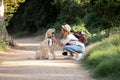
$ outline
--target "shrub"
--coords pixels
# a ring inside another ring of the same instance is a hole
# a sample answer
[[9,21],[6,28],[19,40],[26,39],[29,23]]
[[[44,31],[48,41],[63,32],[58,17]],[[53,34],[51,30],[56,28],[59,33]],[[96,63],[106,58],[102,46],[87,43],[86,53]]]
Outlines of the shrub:
[[[119,59],[120,55],[120,34],[118,33],[119,34],[115,34],[115,35],[110,37],[110,38],[105,40],[100,44],[92,48],[89,52],[89,54],[87,54],[84,61],[83,62],[85,63],[86,67],[88,67],[92,73],[93,77],[100,78],[100,80],[105,79],[105,80],[119,80],[120,71],[120,57]],[[118,77],[119,77],[118,79],[115,78]]]
[[[111,76],[116,77],[116,74],[119,78],[120,72],[119,74],[120,68],[120,59],[118,59],[118,57],[113,58],[115,59],[110,58],[112,59],[102,61],[95,69],[93,73],[94,77],[106,77]],[[120,58],[120,55],[118,55],[119,56]]]
[[4,40],[2,36],[0,36],[0,51],[6,51],[8,49],[8,45],[7,44]]

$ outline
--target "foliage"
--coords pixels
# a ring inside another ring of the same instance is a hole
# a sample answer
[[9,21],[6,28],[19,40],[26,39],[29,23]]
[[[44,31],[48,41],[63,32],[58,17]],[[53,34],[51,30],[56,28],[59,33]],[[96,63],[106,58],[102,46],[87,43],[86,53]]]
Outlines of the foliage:
[[11,18],[11,16],[12,18],[14,14],[17,10],[21,2],[22,3],[26,0],[4,0],[5,8],[5,15],[6,25],[8,25],[8,23]]
[[92,32],[90,37],[88,37],[86,45],[89,45],[96,42],[102,41],[102,39],[107,38],[110,34],[109,35],[110,31],[109,32],[106,28],[106,30],[102,30],[102,31],[98,29],[96,29],[96,33],[93,33],[92,35]]
[[119,74],[120,70],[120,58],[119,60],[120,54],[120,35],[118,32],[117,34],[110,36],[110,38],[105,40],[100,44],[92,48],[87,55],[84,60],[85,61],[83,61],[87,68],[90,69],[91,73],[92,72],[93,77],[97,78],[98,80],[100,77],[100,80],[119,80],[120,76],[119,78],[120,72]]
[[[41,29],[46,29],[52,27],[57,28],[58,32],[60,29],[61,25],[67,23],[73,26],[74,25],[78,25],[82,23],[85,24],[86,30],[92,34],[96,33],[98,30],[96,29],[99,29],[99,31],[109,28],[116,26],[116,27],[120,25],[119,21],[120,19],[120,13],[119,9],[120,5],[120,1],[119,0],[113,1],[115,0],[49,0],[51,1],[45,0],[40,0],[42,1],[36,0],[27,0],[24,2],[24,0],[5,0],[6,2],[6,20],[10,22],[9,23],[7,27],[8,31],[12,33],[17,32],[28,32],[33,33],[41,31]],[[14,12],[14,16],[11,18],[12,17],[8,17],[13,15]],[[24,3],[22,3],[23,1]],[[21,6],[18,6],[19,5]]]
[[0,36],[0,51],[6,51],[8,49],[8,45],[7,44],[3,38],[4,37]]
[[120,5],[120,0],[91,0],[91,5],[92,5],[90,10],[94,11],[96,13],[95,17],[96,17],[100,20],[102,20],[102,23],[100,23],[104,26],[105,25],[106,26],[107,25],[111,25],[107,27],[109,27],[115,25],[120,26],[119,19],[120,21],[120,16],[119,18],[120,14],[120,9],[119,11]]
[[49,0],[26,0],[25,2],[21,4],[17,10],[16,14],[15,12],[14,15],[9,22],[9,25],[7,27],[8,31],[11,32],[23,32],[34,33],[38,31],[41,31],[41,29],[45,29],[49,27],[49,26],[46,25],[49,23],[55,22],[54,21],[56,16],[57,16],[56,12],[57,12],[55,9],[54,5],[50,4],[54,1],[53,0],[47,1]]

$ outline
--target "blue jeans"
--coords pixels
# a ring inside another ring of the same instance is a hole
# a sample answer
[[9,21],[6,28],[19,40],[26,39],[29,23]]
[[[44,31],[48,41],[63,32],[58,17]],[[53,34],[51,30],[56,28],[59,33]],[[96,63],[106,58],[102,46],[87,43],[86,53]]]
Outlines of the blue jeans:
[[75,52],[79,53],[83,53],[85,51],[85,47],[80,45],[67,45],[63,48],[66,50],[72,53],[77,53]]

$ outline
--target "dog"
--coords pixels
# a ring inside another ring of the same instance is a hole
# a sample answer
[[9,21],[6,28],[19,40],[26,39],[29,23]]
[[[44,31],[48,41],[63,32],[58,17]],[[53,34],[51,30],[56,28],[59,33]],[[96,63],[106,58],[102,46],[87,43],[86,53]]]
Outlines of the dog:
[[55,36],[54,33],[55,33],[55,29],[53,28],[49,28],[51,29],[48,29],[45,35],[45,38],[40,44],[37,48],[36,53],[34,59],[50,59],[51,53],[54,60],[55,58],[56,60],[55,53],[55,49],[54,51],[55,44],[52,40],[51,37]]

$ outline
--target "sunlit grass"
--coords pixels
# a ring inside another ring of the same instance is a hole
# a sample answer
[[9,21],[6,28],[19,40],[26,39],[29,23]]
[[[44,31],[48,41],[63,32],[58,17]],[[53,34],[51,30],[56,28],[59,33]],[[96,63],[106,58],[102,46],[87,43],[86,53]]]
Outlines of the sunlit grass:
[[85,58],[85,60],[83,61],[88,69],[90,69],[91,72],[93,77],[94,77],[101,80],[118,80],[120,79],[119,74],[120,76],[120,34],[116,34],[105,40],[100,44],[92,48],[89,52]]
[[0,51],[6,51],[8,48],[7,41],[6,43],[2,37],[1,35],[0,38]]

